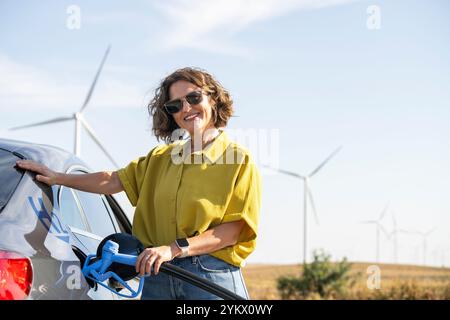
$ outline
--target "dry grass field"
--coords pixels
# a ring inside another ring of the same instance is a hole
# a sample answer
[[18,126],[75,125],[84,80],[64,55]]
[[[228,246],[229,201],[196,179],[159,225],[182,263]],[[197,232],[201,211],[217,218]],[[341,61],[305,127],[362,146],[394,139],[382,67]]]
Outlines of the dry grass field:
[[[450,268],[425,267],[405,265],[387,264],[378,264],[381,271],[381,285],[380,289],[369,290],[367,287],[367,268],[374,264],[364,263],[352,263],[351,274],[355,276],[355,282],[353,287],[349,288],[346,295],[339,299],[450,299]],[[277,278],[281,276],[285,276],[289,275],[296,276],[300,274],[302,269],[301,265],[273,265],[251,264],[243,268],[243,272],[251,299],[281,299],[277,289]]]

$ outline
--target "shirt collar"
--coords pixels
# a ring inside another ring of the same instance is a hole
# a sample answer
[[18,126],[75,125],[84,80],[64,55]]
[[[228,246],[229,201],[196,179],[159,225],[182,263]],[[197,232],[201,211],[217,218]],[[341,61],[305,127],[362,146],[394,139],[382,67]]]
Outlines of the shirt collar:
[[215,163],[225,152],[231,142],[228,136],[224,130],[218,130],[220,131],[219,135],[215,138],[213,142],[200,151],[190,153],[191,146],[190,139],[185,140],[183,144],[183,148],[182,155],[184,161],[187,157],[191,155],[202,155],[208,159],[211,163]]

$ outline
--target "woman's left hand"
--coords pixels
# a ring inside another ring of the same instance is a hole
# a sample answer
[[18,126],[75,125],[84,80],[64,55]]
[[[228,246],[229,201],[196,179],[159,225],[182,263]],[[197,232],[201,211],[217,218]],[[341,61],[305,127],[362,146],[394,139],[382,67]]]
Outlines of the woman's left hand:
[[146,248],[137,258],[135,267],[137,272],[142,276],[146,274],[150,274],[153,265],[153,270],[155,275],[159,273],[160,266],[163,262],[170,261],[174,258],[174,254],[173,249],[169,246],[159,246],[161,247]]

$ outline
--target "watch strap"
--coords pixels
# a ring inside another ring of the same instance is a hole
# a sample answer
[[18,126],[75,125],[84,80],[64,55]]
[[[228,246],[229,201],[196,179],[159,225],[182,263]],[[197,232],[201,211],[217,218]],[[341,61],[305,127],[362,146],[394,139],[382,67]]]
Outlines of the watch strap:
[[186,238],[181,238],[183,239],[176,239],[175,242],[177,246],[181,249],[181,255],[177,257],[179,258],[183,258],[187,256],[188,256],[189,252],[189,244]]

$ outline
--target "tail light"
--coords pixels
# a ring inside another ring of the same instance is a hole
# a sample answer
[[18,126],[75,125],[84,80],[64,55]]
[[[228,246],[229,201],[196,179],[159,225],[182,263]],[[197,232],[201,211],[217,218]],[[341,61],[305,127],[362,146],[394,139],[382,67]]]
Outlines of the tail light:
[[32,283],[32,267],[30,259],[18,255],[10,252],[0,251],[0,300],[18,300],[27,298],[30,292]]

